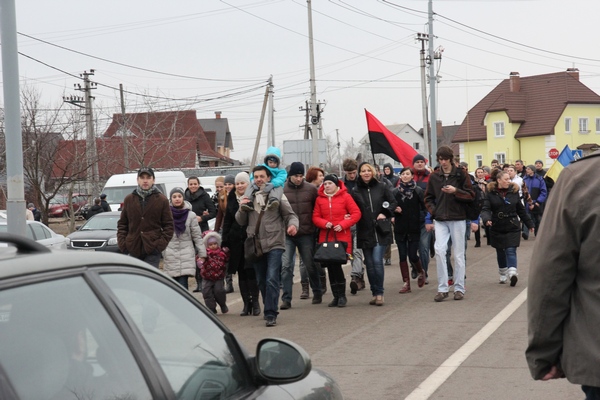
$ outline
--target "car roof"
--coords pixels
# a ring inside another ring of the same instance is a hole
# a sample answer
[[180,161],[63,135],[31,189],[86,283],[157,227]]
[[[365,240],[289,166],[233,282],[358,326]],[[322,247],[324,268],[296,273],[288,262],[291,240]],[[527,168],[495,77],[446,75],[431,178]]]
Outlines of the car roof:
[[0,280],[39,273],[75,269],[84,267],[105,266],[115,266],[146,270],[158,272],[157,269],[144,262],[133,257],[116,253],[104,252],[93,252],[61,250],[20,253],[16,248],[11,246],[11,247],[0,248]]
[[107,211],[109,212],[104,211],[96,214],[95,213],[93,217],[102,216],[106,217],[115,216],[120,216],[121,212],[122,211]]

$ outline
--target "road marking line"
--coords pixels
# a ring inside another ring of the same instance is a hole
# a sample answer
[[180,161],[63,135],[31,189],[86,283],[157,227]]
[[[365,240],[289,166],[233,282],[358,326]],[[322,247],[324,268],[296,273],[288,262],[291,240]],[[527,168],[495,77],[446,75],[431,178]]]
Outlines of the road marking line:
[[526,288],[479,331],[460,348],[446,360],[412,392],[404,399],[408,400],[427,400],[458,368],[462,363],[502,325],[527,299],[527,288]]

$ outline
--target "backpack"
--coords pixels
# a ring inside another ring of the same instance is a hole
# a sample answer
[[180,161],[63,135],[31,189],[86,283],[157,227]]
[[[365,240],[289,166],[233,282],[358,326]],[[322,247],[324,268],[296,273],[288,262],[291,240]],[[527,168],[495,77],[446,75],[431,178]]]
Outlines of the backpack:
[[486,196],[484,192],[477,183],[474,183],[470,176],[463,168],[459,168],[458,174],[460,178],[471,179],[472,189],[475,194],[474,200],[467,202],[461,202],[465,210],[467,220],[473,221],[474,220],[478,220],[481,213]]

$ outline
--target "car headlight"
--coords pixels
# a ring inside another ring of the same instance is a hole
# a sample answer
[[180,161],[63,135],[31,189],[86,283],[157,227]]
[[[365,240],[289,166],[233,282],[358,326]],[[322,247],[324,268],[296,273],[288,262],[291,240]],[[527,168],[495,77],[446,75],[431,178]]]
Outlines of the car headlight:
[[67,247],[70,247],[71,246],[71,242],[70,238],[65,238],[65,243]]
[[115,237],[116,238],[111,238],[108,240],[107,245],[111,246],[112,245],[117,245],[117,238]]

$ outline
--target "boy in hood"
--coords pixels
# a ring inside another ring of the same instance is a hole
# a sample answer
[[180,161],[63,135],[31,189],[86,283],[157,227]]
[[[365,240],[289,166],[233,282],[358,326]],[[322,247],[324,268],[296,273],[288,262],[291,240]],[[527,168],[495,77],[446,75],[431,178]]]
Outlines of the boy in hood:
[[[258,164],[268,168],[272,176],[271,182],[267,183],[262,192],[268,193],[268,198],[266,206],[266,210],[273,210],[278,208],[283,192],[283,186],[287,179],[287,173],[285,169],[279,168],[280,164],[281,154],[280,150],[276,147],[271,146],[267,150],[264,160],[264,164]],[[250,184],[246,190],[244,197],[248,198],[250,202],[241,205],[242,210],[249,211],[254,210],[254,192],[257,188],[254,184]]]

